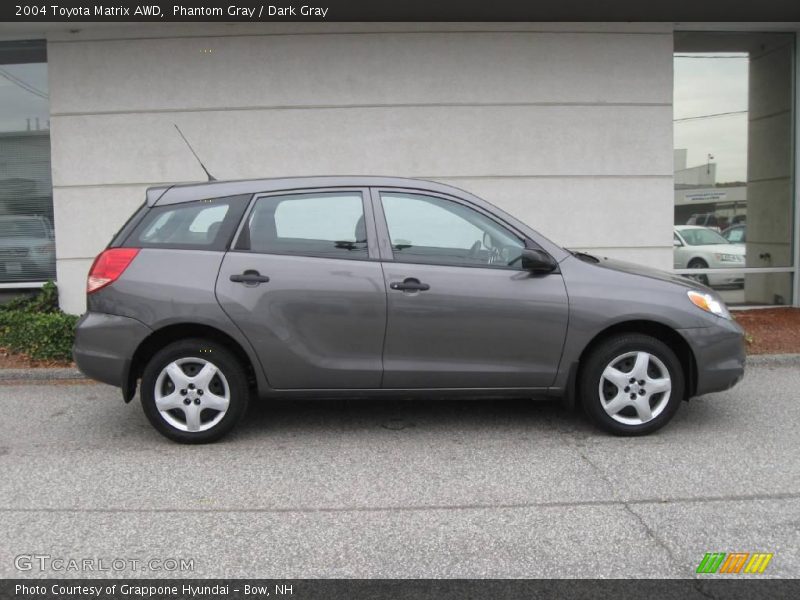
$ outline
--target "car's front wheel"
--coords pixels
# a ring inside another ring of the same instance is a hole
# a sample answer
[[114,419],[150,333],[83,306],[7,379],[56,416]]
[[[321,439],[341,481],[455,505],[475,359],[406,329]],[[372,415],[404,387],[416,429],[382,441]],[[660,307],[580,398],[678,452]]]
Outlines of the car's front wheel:
[[622,334],[607,339],[591,351],[580,371],[579,387],[582,404],[593,421],[604,429],[618,435],[641,435],[650,433],[664,426],[675,414],[684,396],[684,374],[679,360],[667,345],[655,338],[641,334]]
[[182,443],[206,443],[218,440],[234,427],[246,410],[249,393],[243,368],[234,355],[221,345],[200,339],[187,339],[170,344],[155,354],[145,367],[142,375],[141,392],[141,402],[147,418],[158,431],[171,440]]
[[[687,268],[692,269],[707,269],[709,266],[705,261],[699,258],[696,258],[691,260],[687,266]],[[704,274],[691,274],[686,277],[692,279],[693,279],[704,285],[709,286],[709,280],[708,275]]]

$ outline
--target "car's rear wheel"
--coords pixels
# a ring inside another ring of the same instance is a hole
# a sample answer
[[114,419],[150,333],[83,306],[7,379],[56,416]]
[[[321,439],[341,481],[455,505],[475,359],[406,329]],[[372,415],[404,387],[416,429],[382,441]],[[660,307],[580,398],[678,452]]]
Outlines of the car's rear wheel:
[[595,423],[604,429],[618,435],[641,435],[650,433],[662,427],[674,416],[684,396],[684,376],[681,365],[674,353],[666,344],[650,336],[639,334],[621,334],[605,340],[592,351],[580,369],[579,389],[582,403],[586,411]]
[[142,377],[141,392],[141,402],[147,418],[158,431],[170,439],[182,443],[206,443],[218,440],[233,428],[245,412],[248,401],[248,389],[244,370],[234,355],[221,345],[200,339],[188,339],[172,343],[155,354],[145,367]]

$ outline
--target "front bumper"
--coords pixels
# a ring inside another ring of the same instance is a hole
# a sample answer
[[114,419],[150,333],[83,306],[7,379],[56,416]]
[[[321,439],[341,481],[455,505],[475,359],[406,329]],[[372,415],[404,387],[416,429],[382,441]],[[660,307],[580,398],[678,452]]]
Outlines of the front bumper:
[[741,327],[734,321],[716,317],[716,324],[712,326],[679,330],[679,332],[689,343],[694,353],[697,367],[697,378],[694,395],[700,395],[729,389],[738,383],[743,377],[746,359],[744,333]]
[[73,353],[73,357],[78,368],[88,377],[118,387],[124,387],[127,375],[134,352],[143,340],[152,333],[151,329],[135,319],[102,313],[88,312],[82,316],[77,325]]

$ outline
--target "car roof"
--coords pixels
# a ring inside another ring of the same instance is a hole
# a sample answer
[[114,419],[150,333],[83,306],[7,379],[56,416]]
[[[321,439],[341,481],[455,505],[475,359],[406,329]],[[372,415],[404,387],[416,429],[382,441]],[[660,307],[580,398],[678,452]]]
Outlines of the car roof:
[[460,196],[467,195],[471,199],[476,199],[473,195],[461,189],[437,182],[419,179],[383,176],[352,176],[322,176],[250,179],[240,180],[198,182],[152,187],[147,189],[147,202],[149,206],[166,205],[210,198],[267,192],[300,190],[308,188],[347,187],[388,187],[418,189]]

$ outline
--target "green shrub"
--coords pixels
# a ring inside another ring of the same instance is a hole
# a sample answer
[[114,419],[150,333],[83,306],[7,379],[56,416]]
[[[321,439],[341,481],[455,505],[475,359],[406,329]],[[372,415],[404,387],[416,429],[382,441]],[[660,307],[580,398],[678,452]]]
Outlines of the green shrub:
[[15,353],[22,353],[33,359],[42,360],[71,360],[71,356],[75,327],[79,317],[63,313],[58,307],[58,294],[56,285],[49,281],[37,295],[14,299],[0,308],[0,345]]
[[53,281],[47,281],[38,292],[32,295],[25,295],[19,296],[0,306],[0,312],[21,311],[39,313],[43,312],[50,313],[60,312],[58,301],[58,289]]

